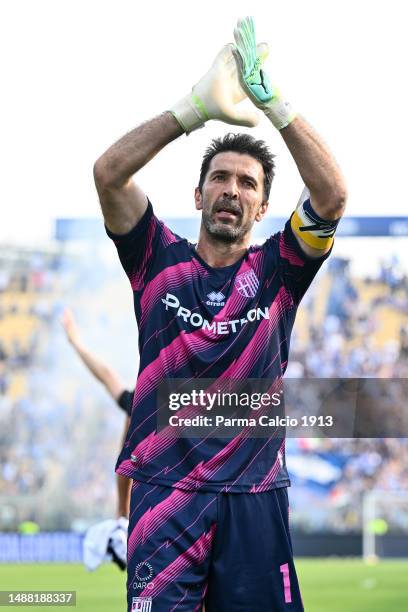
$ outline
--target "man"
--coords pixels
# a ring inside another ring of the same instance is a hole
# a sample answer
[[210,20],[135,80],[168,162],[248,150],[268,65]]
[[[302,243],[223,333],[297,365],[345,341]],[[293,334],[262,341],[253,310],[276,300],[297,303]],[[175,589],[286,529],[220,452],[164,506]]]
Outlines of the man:
[[[299,302],[331,249],[335,228],[345,207],[346,193],[343,178],[330,153],[307,122],[295,114],[270,83],[262,67],[267,45],[256,46],[252,18],[240,21],[234,33],[236,44],[222,48],[209,72],[169,111],[139,126],[113,145],[95,164],[94,173],[108,235],[114,240],[123,266],[131,282],[139,331],[140,365],[130,429],[116,469],[133,480],[128,543],[128,609],[158,612],[201,610],[205,601],[206,612],[303,610],[293,559],[288,524],[287,474],[284,456],[284,441],[274,438],[256,439],[244,434],[225,440],[176,438],[156,429],[157,391],[162,379],[268,378],[279,382],[287,366],[290,334]],[[265,216],[273,173],[273,157],[264,143],[244,134],[230,134],[213,142],[204,155],[199,183],[195,191],[195,207],[203,213],[197,246],[173,234],[153,213],[152,204],[131,177],[172,140],[203,125],[210,118],[231,124],[254,126],[259,115],[241,110],[236,106],[246,95],[262,110],[284,139],[307,188],[283,232],[271,236],[262,246],[249,247],[251,228]]]
[[[126,567],[126,558],[127,554],[126,537],[128,528],[129,508],[131,485],[130,478],[117,474],[117,485],[116,520],[109,519],[96,524],[89,528],[84,539],[84,563],[89,570],[95,570],[105,560],[113,560],[123,571]],[[121,441],[123,446],[129,426],[133,396],[133,392],[126,389],[124,384],[114,370],[102,361],[84,345],[78,326],[70,309],[66,308],[63,314],[62,323],[68,340],[86,367],[105,387],[107,391],[119,406],[126,414],[124,429]]]
[[[130,421],[134,390],[128,390],[118,374],[91,351],[87,348],[83,342],[79,328],[71,310],[67,308],[63,311],[62,324],[67,338],[73,348],[84,364],[94,377],[102,383],[111,397],[126,414],[121,442],[121,447],[124,444]],[[118,474],[117,477],[117,508],[116,512],[117,518],[124,517],[128,520],[129,514],[129,506],[130,498],[131,480]]]

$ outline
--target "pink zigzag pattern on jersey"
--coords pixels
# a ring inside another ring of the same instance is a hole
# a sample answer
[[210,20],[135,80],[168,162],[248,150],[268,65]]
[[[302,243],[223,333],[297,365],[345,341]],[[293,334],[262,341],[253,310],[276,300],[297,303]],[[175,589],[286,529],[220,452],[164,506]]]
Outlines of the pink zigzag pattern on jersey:
[[[132,475],[133,470],[134,466],[128,459],[122,462],[120,467],[123,468],[123,475]],[[183,408],[181,412],[184,417],[191,417],[195,415],[196,411],[191,412],[191,406],[186,406],[188,407]],[[222,376],[214,382],[218,387],[222,386],[223,382]],[[190,450],[179,463],[174,466],[170,470],[176,467],[186,458],[193,449]],[[152,433],[147,436],[151,441],[156,434]],[[156,476],[160,475],[164,471],[168,470],[168,468],[164,468],[164,469],[157,473]],[[217,359],[214,363],[223,358],[223,353],[221,353]],[[272,357],[271,361],[273,362],[279,354],[279,350],[277,354]],[[226,379],[225,383],[228,387],[229,383],[228,379]],[[119,467],[119,473],[122,473],[121,469]],[[210,386],[207,390],[213,389]],[[204,437],[202,441],[206,441]],[[126,446],[130,446],[129,442]],[[237,333],[237,338],[239,335]],[[174,433],[173,435],[169,437],[173,437]],[[137,431],[137,427],[135,431]],[[224,375],[225,378],[225,372]]]
[[222,490],[223,492],[228,493],[237,482],[241,479],[243,475],[251,466],[256,460],[257,458],[264,450],[274,438],[275,437],[271,436],[267,440],[263,445],[251,459],[251,460],[244,468],[232,483],[230,484],[225,485]]
[[208,588],[208,582],[206,582],[204,586],[201,598],[201,600],[196,607],[195,606],[194,612],[201,612],[203,608],[202,609],[202,605],[205,599]]
[[[214,316],[213,321],[217,321],[232,320],[239,317],[239,313],[241,312],[243,307],[248,300],[246,297],[241,295],[234,287],[224,307]],[[243,261],[236,275],[237,276],[255,269],[259,276],[262,265],[264,255],[263,250],[249,255],[248,260]]]
[[132,511],[129,516],[129,520],[130,522],[132,518],[134,513],[137,512],[138,507],[144,504],[146,499],[149,495],[153,495],[156,490],[158,485],[151,485],[148,490],[142,497],[139,494],[138,498],[138,502],[132,505]]
[[[140,325],[142,327],[146,321],[147,315],[150,311],[151,307],[157,302],[160,297],[160,291],[164,293],[165,289],[173,289],[183,284],[184,278],[178,285],[177,283],[168,285],[167,278],[162,278],[163,272],[147,284],[141,300],[142,314]],[[237,290],[232,292],[225,305],[211,320],[211,324],[226,320],[228,321],[233,320],[238,316],[248,298],[239,294]],[[252,266],[261,275],[264,256],[264,250],[249,254],[249,259],[252,265],[245,261],[241,265],[238,273],[250,271]],[[195,259],[195,267],[186,270],[182,270],[182,274],[186,273],[194,276],[198,273],[201,276],[208,276],[208,271]],[[189,335],[198,338],[210,338],[215,341],[218,336],[210,329],[205,330],[201,328]],[[188,266],[190,262],[184,262],[173,267],[181,266]],[[136,404],[138,400],[136,392],[134,399]],[[145,300],[150,303],[147,307],[145,304]],[[152,289],[148,288],[150,284],[154,285]],[[166,268],[166,275],[169,268]]]
[[[176,604],[171,608],[170,612],[174,612],[185,599],[189,593],[189,588],[188,590],[187,588],[182,596]],[[199,610],[201,610],[201,601],[199,604]],[[197,610],[198,608],[194,609]]]
[[174,489],[171,494],[158,504],[152,508],[150,507],[142,516],[136,524],[132,532],[129,537],[128,544],[128,554],[132,557],[136,547],[140,544],[144,544],[147,539],[171,516],[176,513],[187,505],[196,494]]
[[205,463],[201,462],[184,478],[174,485],[175,488],[169,496],[152,509],[151,507],[144,513],[137,523],[129,537],[128,546],[129,559],[132,557],[135,549],[139,544],[143,544],[149,538],[172,516],[189,504],[195,496],[195,492],[191,492],[191,484],[197,490],[202,486],[209,477],[213,476],[236,451],[241,447],[245,440],[242,436],[236,436],[220,452]]
[[135,465],[129,460],[127,459],[128,460],[123,460],[120,464],[117,469],[117,473],[124,476],[129,477],[131,478],[134,472]]
[[[248,428],[248,432],[241,432],[242,435],[235,438],[218,454],[205,464],[201,463],[188,475],[183,479],[177,483],[177,486],[190,490],[192,485],[197,489],[201,485],[197,478],[202,479],[204,476],[208,478],[214,475],[242,444],[243,436],[248,436],[252,428]],[[137,446],[134,452],[142,452],[145,445],[148,449],[150,455],[143,456],[143,464],[158,456],[174,443],[174,439],[168,437],[163,440],[156,439],[163,433],[156,434],[153,432]],[[119,472],[126,476],[132,476],[135,466],[130,460],[125,460],[120,465]],[[173,468],[166,468],[160,472],[169,473]],[[152,443],[153,447],[149,447],[150,443]],[[232,453],[230,450],[235,446]],[[178,464],[182,463],[184,457]],[[191,453],[190,449],[187,454]]]
[[246,438],[250,433],[248,431],[246,435],[241,433],[234,438],[218,453],[206,462],[201,462],[194,467],[192,471],[183,478],[177,482],[174,486],[182,489],[191,490],[192,485],[196,489],[198,489],[206,483],[210,478],[214,476],[217,471],[222,468],[226,461],[230,459],[244,443]]
[[[190,491],[192,486],[198,490],[204,483],[196,479],[203,478],[203,475],[212,477],[225,463],[229,459],[238,451],[247,438],[251,433],[253,428],[249,426],[242,429],[240,433],[227,444],[220,452],[214,455],[207,463],[201,462],[187,475],[181,480],[177,482],[174,486]],[[187,457],[198,446],[208,438],[209,434],[188,451],[184,457],[176,464],[171,467],[167,467],[160,471],[154,476],[158,476],[164,473],[165,475],[178,467]],[[278,389],[281,379],[276,379],[268,389],[270,395]],[[247,466],[236,479],[237,481],[249,466]],[[265,412],[261,410],[258,414]]]
[[[137,403],[139,403],[144,399],[145,395],[151,392],[157,383],[171,371],[175,373],[177,369],[185,365],[188,359],[199,351],[204,350],[211,347],[212,343],[210,338],[202,338],[200,332],[193,332],[189,334],[183,331],[170,344],[161,350],[159,356],[144,369],[139,376],[136,391]],[[266,319],[262,320],[255,334],[244,352],[248,352],[248,347],[256,340],[258,342],[257,334],[263,330],[267,331],[270,327],[269,322],[274,322],[271,327],[275,327],[275,316],[276,312],[281,315],[283,310],[289,308],[291,301],[290,295],[283,286],[277,294],[273,303],[269,308],[269,312],[270,320]],[[223,319],[229,313],[225,312],[227,304],[221,312],[215,316],[213,320]],[[283,309],[281,303],[283,302]]]
[[[147,366],[140,374],[138,380],[134,399],[135,405],[143,400],[145,395],[153,390],[155,383],[162,378],[171,370],[174,372],[179,368],[185,365],[190,356],[201,350],[205,350],[212,346],[212,341],[217,340],[217,335],[210,330],[201,329],[194,332],[188,333],[183,331],[166,347],[161,350],[159,356]],[[234,313],[239,313],[243,305],[247,298],[240,295],[237,291],[233,291],[223,308],[213,317],[212,322],[218,323],[219,321],[230,320],[236,316]],[[261,266],[263,256],[263,252],[254,253],[253,261],[257,267]],[[244,260],[240,268],[239,273],[243,273],[252,269],[251,264]],[[165,364],[165,369],[161,368],[163,360]],[[174,363],[174,356],[176,356],[176,363]]]
[[294,250],[287,244],[285,239],[283,231],[280,236],[279,244],[280,256],[288,260],[292,265],[296,265],[302,267],[304,266],[304,262]]
[[265,251],[261,246],[260,250],[257,250],[250,253],[248,257],[248,261],[258,276],[262,276],[262,270],[264,263]]
[[202,266],[196,267],[192,267],[190,261],[177,263],[176,265],[167,267],[146,284],[140,303],[142,313],[140,322],[140,326],[144,325],[149,314],[153,306],[162,298],[165,293],[175,289],[187,283],[191,283],[194,278],[199,276],[204,277],[208,275],[207,270]]
[[[252,365],[251,360],[251,355],[261,353],[264,347],[265,341],[269,335],[262,329],[268,321],[264,320],[257,329],[257,333],[253,337],[237,360],[229,366],[222,375],[214,382],[212,386],[219,384],[223,378],[243,378]],[[142,458],[142,464],[144,465],[164,452],[176,442],[177,438],[172,430],[169,426],[158,433],[152,432],[137,445],[133,450],[132,454]],[[197,410],[197,407],[186,406],[180,413],[180,416],[186,417],[190,415],[191,410]],[[240,367],[237,366],[242,359],[243,365]]]
[[204,533],[195,541],[193,545],[180,555],[154,578],[154,587],[150,588],[146,587],[140,594],[141,598],[147,596],[154,598],[160,593],[184,571],[190,567],[204,562],[210,551],[215,534],[216,528],[216,523],[213,523],[208,533]]
[[[152,391],[156,383],[160,380],[171,370],[175,373],[179,367],[185,365],[187,359],[196,353],[200,348],[204,350],[210,346],[212,342],[197,337],[197,332],[189,334],[183,332],[161,351],[158,357],[145,368],[139,377],[136,393],[138,403],[143,399],[145,394]],[[292,302],[290,294],[282,286],[269,309],[269,319],[262,320],[255,334],[239,358],[229,366],[222,377],[231,377],[236,372],[241,378],[245,372],[238,370],[239,362],[248,361],[251,355],[259,355],[264,348],[264,343],[268,338],[270,332],[276,325],[277,320],[285,309],[289,308]],[[255,345],[255,354],[251,348]],[[183,354],[181,347],[185,349]]]
[[[142,312],[141,325],[145,323],[145,319],[151,307],[159,298],[160,292],[174,288],[183,284],[184,280],[190,280],[192,275],[207,276],[209,272],[197,261],[195,261],[195,266],[191,267],[188,261],[173,267],[186,266],[186,270],[180,267],[182,274],[190,275],[189,278],[184,279],[177,284],[171,277],[169,285],[167,274],[168,268],[151,281],[152,284],[157,280],[156,285],[150,290],[149,285],[145,288],[141,302]],[[244,306],[248,298],[241,296],[238,292],[233,290],[223,308],[215,315],[211,319],[210,324],[217,324],[221,321],[232,320],[239,318],[239,314]],[[237,274],[243,273],[255,268],[259,275],[262,267],[264,255],[263,251],[254,253],[249,256],[248,261],[243,261]],[[205,329],[201,328],[188,335],[198,338],[202,338],[216,340],[218,336],[210,329]],[[144,305],[144,297],[149,303],[148,311]],[[170,274],[176,276],[177,281],[178,269]],[[165,278],[161,276],[165,274]],[[146,309],[146,313],[142,310]]]
[[188,334],[183,330],[172,342],[161,350],[157,358],[145,367],[139,376],[136,389],[137,403],[140,403],[157,385],[161,379],[165,378],[167,374],[176,372],[179,368],[183,367],[193,355],[208,348],[212,345],[211,339],[198,337],[194,334]]
[[[236,450],[238,450],[244,441],[242,434],[232,439],[218,454],[214,456],[206,463],[201,462],[186,476],[175,484],[179,489],[183,488],[188,491],[191,491],[191,484],[197,489],[204,483],[197,482],[196,478],[202,477],[203,474],[212,476],[223,466],[224,462],[232,456]],[[123,460],[119,467],[119,473],[123,475],[131,477],[134,472],[135,464],[128,460]],[[181,464],[188,455],[194,449],[190,449],[184,457],[178,462],[176,466],[166,467],[159,472],[156,476],[163,474],[165,475],[170,472],[176,467]],[[146,439],[152,440],[155,435],[153,431]],[[152,458],[154,458],[166,450],[166,446]],[[202,441],[206,441],[205,437]]]
[[[274,438],[271,436],[252,458],[251,460],[244,468],[239,474],[235,480],[231,485],[226,485],[224,490],[227,492],[240,480],[243,475],[255,461],[257,457],[265,448],[270,442]],[[281,378],[276,378],[268,390],[268,392],[271,396],[277,390],[281,383]],[[253,426],[248,426],[243,428],[240,434],[243,438],[249,437],[253,430]],[[268,410],[265,406],[264,409],[258,412],[258,416]],[[231,457],[235,452],[239,450],[239,445],[231,454]]]
[[285,452],[285,441],[284,439],[278,452],[277,457],[272,467],[268,473],[261,482],[257,485],[253,485],[250,492],[255,493],[263,492],[269,489],[270,484],[275,481],[276,477],[279,472],[281,468],[281,458],[283,459]]
[[147,229],[146,248],[141,264],[136,267],[138,268],[129,275],[132,288],[135,291],[140,291],[143,287],[148,263],[150,259],[152,254],[152,250],[153,240],[156,230],[158,221],[156,217],[152,215]]
[[157,548],[150,553],[150,555],[144,560],[150,562],[163,548],[167,550],[172,547],[178,542],[182,540],[185,534],[190,535],[192,529],[195,525],[200,523],[201,517],[205,517],[207,512],[208,508],[217,501],[217,492],[214,495],[210,497],[210,501],[205,504],[194,517],[194,518],[190,524],[186,525],[180,530],[178,531],[178,535],[173,538],[165,540],[157,546]]
[[269,309],[269,314],[270,318],[262,320],[258,327],[257,332],[253,337],[237,360],[231,364],[223,374],[231,378],[241,379],[245,377],[251,369],[252,365],[259,357],[266,348],[270,335],[275,328],[284,311],[291,306],[291,296],[285,288],[281,287]]
[[140,483],[136,481],[132,481],[132,485],[131,488],[132,492],[136,490],[140,485]]
[[[278,293],[274,302],[270,308],[270,320],[264,319],[258,327],[256,332],[241,354],[224,372],[212,385],[218,385],[222,379],[229,378],[243,379],[248,374],[253,363],[265,349],[271,330],[275,328],[280,316],[284,309],[286,304],[290,304],[290,296],[283,286]],[[144,465],[164,452],[175,443],[176,439],[173,434],[168,436],[167,427],[157,434],[153,431],[135,447],[132,454],[143,458],[142,464]],[[121,462],[120,471],[123,475],[128,475],[132,473],[131,467],[136,467],[128,460]],[[191,410],[190,406],[182,410],[184,417],[186,411]]]
[[162,230],[160,238],[164,247],[166,247],[173,243],[178,242],[179,240],[175,234],[161,221],[159,221],[159,225],[161,226]]

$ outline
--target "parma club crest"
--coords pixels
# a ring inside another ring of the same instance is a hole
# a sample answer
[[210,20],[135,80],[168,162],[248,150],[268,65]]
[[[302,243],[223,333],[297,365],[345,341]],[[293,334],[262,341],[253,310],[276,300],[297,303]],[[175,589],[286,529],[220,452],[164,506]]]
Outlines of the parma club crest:
[[259,286],[259,280],[255,273],[253,269],[238,275],[235,279],[235,286],[239,294],[243,296],[248,298],[252,298],[255,296]]

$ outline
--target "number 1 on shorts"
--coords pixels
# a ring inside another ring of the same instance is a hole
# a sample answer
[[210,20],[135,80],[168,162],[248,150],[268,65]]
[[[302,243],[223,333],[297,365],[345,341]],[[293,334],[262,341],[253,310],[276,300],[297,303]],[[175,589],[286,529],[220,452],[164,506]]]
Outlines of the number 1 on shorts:
[[286,603],[292,603],[291,589],[290,584],[289,567],[288,563],[287,563],[280,566],[280,570],[283,575],[284,596],[285,602]]

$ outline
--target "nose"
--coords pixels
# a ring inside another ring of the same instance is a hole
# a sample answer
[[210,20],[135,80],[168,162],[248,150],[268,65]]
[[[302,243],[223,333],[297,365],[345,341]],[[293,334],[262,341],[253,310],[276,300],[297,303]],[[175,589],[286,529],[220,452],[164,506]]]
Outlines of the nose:
[[238,185],[236,179],[232,176],[224,185],[224,197],[227,197],[234,200],[238,199],[239,193]]

